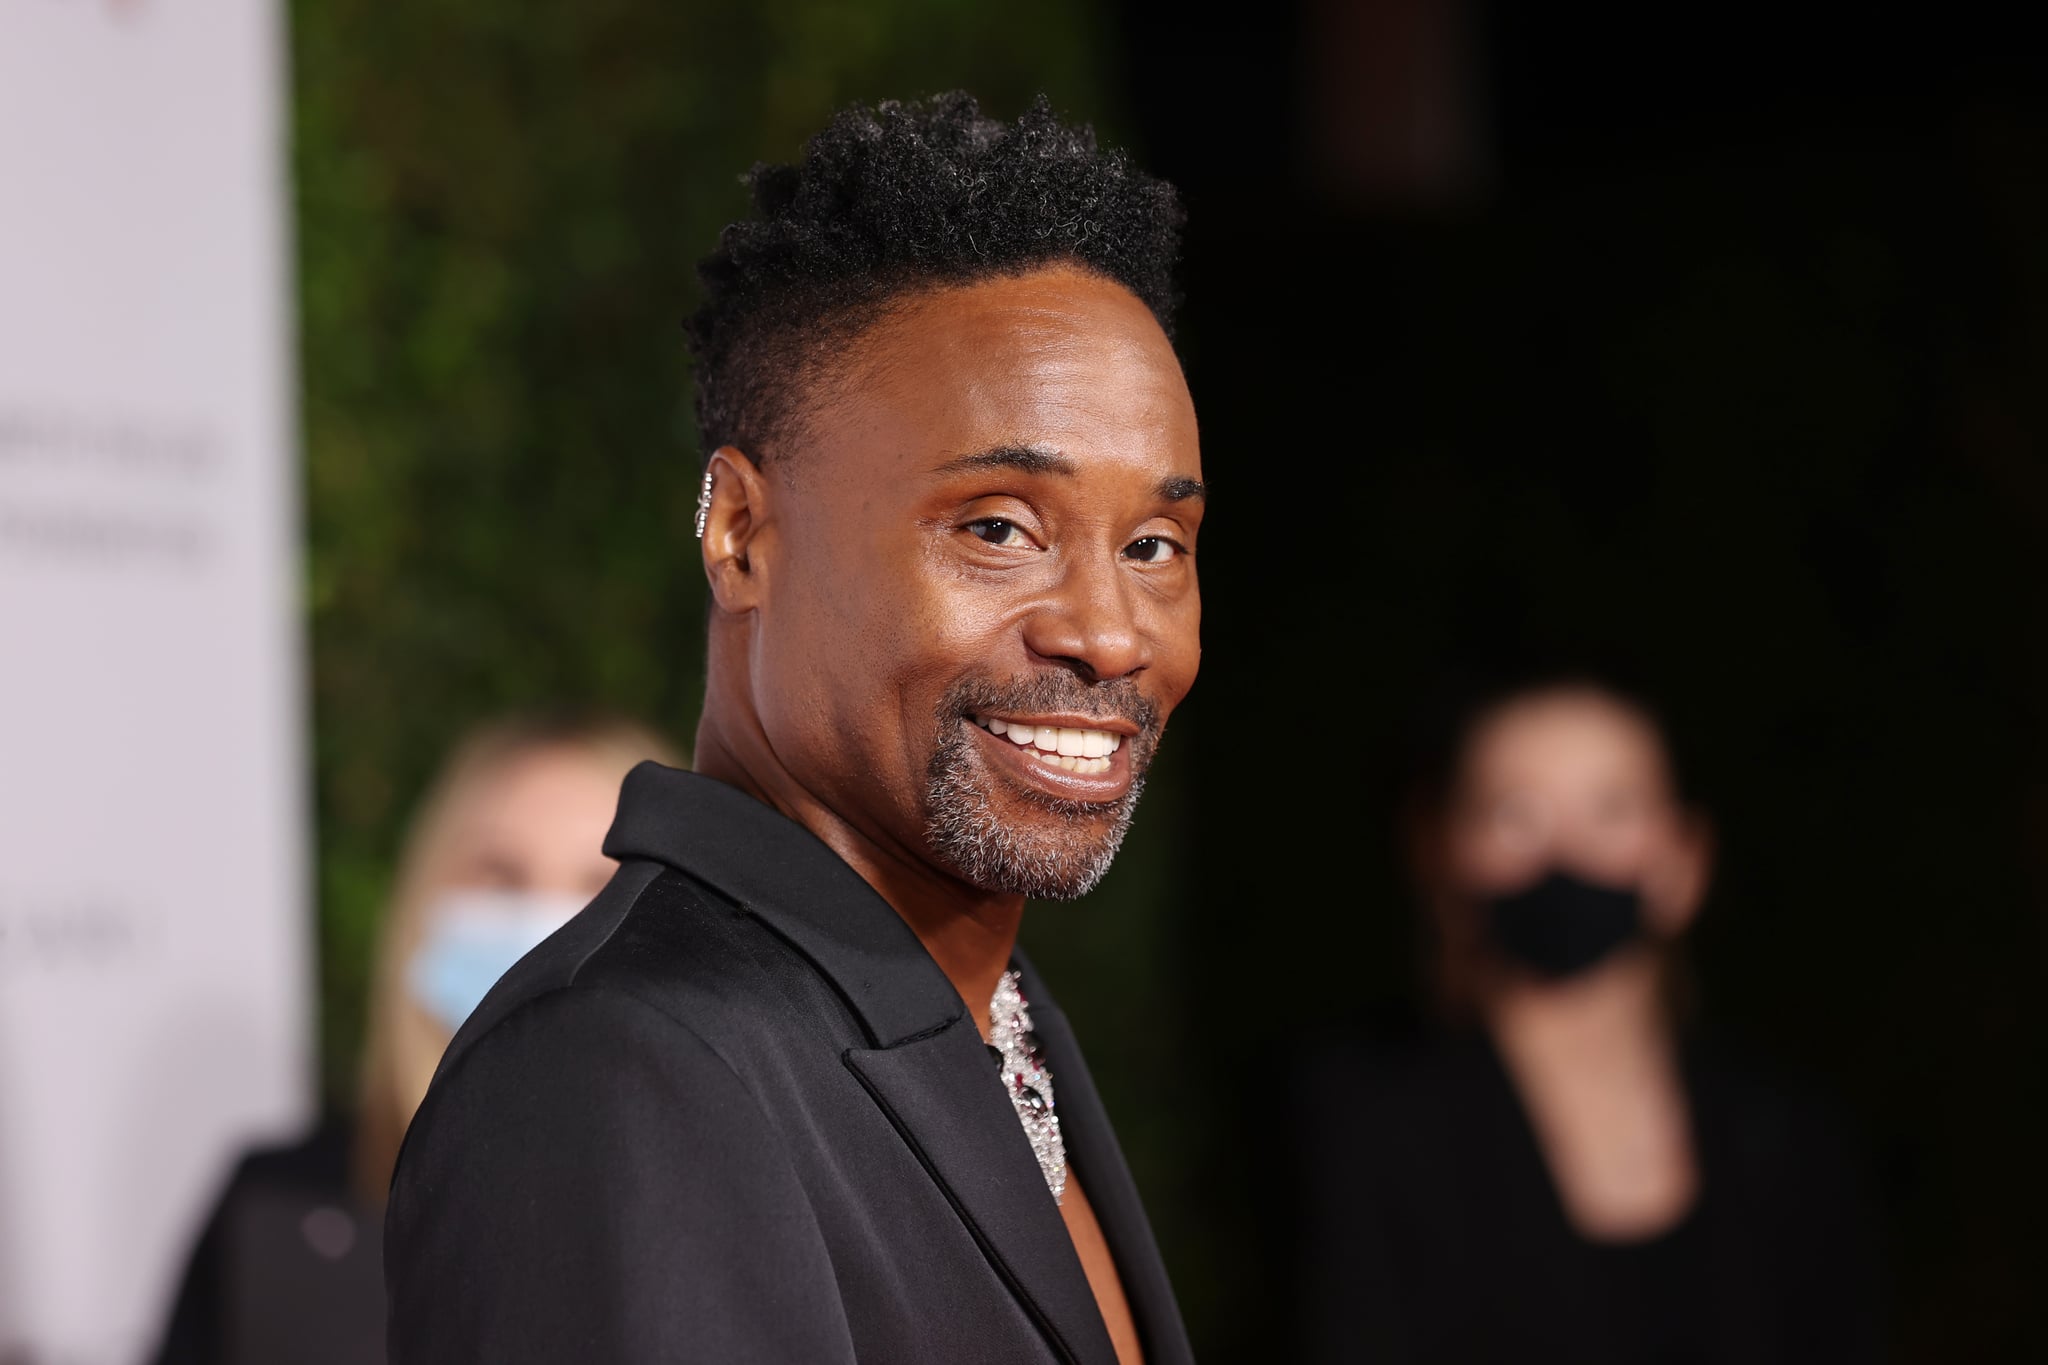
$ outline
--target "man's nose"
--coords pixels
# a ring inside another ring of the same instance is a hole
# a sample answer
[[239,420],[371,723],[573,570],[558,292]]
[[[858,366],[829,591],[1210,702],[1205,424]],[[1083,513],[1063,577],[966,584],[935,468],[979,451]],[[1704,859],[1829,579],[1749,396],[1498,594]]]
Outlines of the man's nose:
[[1071,669],[1087,681],[1108,681],[1133,675],[1149,664],[1150,640],[1143,627],[1130,578],[1113,559],[1106,563],[1091,555],[1066,567],[1055,590],[1025,619],[1024,642],[1034,655]]

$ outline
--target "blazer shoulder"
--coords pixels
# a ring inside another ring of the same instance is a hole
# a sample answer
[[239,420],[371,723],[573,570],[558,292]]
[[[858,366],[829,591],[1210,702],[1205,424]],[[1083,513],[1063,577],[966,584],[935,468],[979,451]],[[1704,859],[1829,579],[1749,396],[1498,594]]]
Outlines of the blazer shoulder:
[[[614,1090],[621,1102],[639,1105],[659,1094],[710,1101],[702,1110],[723,1115],[723,1121],[765,1127],[767,1120],[729,1059],[684,1018],[637,993],[595,981],[558,985],[522,997],[472,1040],[461,1056],[445,1059],[428,1099],[445,1103],[448,1095],[459,1095],[463,1107],[544,1102],[550,1094],[581,1094],[570,1110],[585,1109]],[[500,1084],[513,1075],[524,1079],[519,1085]]]
[[611,995],[632,999],[682,1029],[731,1064],[777,1037],[815,1041],[823,1035],[846,1047],[862,1042],[859,1026],[835,988],[808,960],[743,907],[686,874],[663,864],[636,861],[625,864],[604,891],[575,919],[515,965],[492,990],[452,1041],[439,1070],[445,1073],[481,1039],[527,1005],[549,995]]
[[439,1076],[407,1135],[386,1211],[385,1261],[392,1361],[638,1361],[852,1361],[825,1236],[783,1138],[743,1079],[685,1024],[634,995],[603,985],[562,985],[521,999]]
[[549,965],[565,985],[578,988],[607,987],[638,995],[665,995],[678,990],[710,989],[735,979],[747,980],[758,975],[769,960],[789,951],[746,910],[716,890],[675,869],[661,865],[625,905],[600,911],[596,903],[561,935],[559,950]]

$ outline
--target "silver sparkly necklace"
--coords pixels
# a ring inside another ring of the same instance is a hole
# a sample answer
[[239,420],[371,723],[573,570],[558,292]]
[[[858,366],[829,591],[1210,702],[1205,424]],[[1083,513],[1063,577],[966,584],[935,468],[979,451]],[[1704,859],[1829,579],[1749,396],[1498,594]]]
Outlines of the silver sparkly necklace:
[[990,1046],[999,1063],[999,1076],[1038,1161],[1046,1184],[1057,1204],[1061,1201],[1067,1181],[1066,1155],[1055,1106],[1051,1076],[1040,1053],[1020,985],[1020,974],[1012,969],[1000,978],[990,1004]]

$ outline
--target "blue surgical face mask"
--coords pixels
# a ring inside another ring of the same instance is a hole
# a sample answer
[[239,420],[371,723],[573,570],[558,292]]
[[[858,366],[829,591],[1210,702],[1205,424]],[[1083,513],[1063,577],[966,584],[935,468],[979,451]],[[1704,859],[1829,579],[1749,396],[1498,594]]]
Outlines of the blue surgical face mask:
[[505,890],[475,889],[449,893],[427,909],[428,931],[407,964],[407,985],[414,999],[451,1033],[455,1033],[505,971],[581,910],[584,900],[573,896]]

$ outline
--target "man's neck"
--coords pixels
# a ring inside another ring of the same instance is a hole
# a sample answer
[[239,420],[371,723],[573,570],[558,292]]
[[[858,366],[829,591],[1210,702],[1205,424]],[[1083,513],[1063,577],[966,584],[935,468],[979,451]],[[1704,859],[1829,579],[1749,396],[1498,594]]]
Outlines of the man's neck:
[[974,888],[929,862],[922,850],[874,836],[824,802],[778,762],[756,728],[726,725],[708,703],[696,737],[696,772],[738,788],[809,830],[851,866],[907,923],[960,996],[982,1037],[987,1038],[989,1004],[1002,974],[1008,970],[1024,908],[1023,896]]

